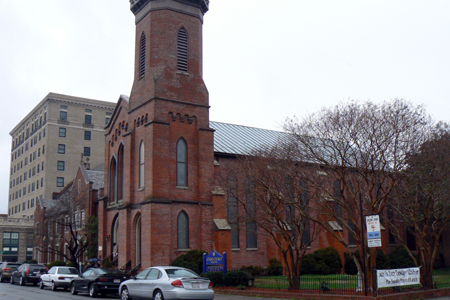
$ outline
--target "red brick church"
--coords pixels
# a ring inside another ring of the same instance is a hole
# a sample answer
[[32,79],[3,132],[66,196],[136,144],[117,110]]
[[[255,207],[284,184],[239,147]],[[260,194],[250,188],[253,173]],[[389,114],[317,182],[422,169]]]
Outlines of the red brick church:
[[[104,197],[98,200],[99,234],[99,257],[117,259],[118,267],[144,268],[154,265],[170,265],[174,259],[192,249],[224,251],[228,252],[229,266],[236,268],[245,265],[267,266],[270,258],[280,256],[268,237],[260,233],[255,224],[248,224],[244,211],[235,211],[232,218],[228,209],[232,201],[227,193],[227,180],[222,180],[236,163],[236,155],[248,154],[253,147],[276,141],[282,133],[210,121],[208,91],[202,77],[202,34],[203,16],[208,10],[208,0],[131,0],[131,10],[135,16],[136,29],[134,81],[130,97],[121,96],[106,130],[105,171]],[[316,249],[321,247],[333,246],[343,253],[343,248],[337,241],[324,233],[312,246]],[[383,234],[385,242],[388,234]]]
[[208,1],[202,0],[163,1],[137,0],[131,1],[131,9],[136,19],[136,40],[134,81],[130,97],[121,96],[106,130],[105,173],[105,197],[99,200],[99,256],[104,257],[118,253],[118,265],[130,264],[144,268],[154,265],[168,265],[178,256],[191,249],[213,250],[214,246],[214,199],[211,180],[214,174],[214,130],[210,127],[208,91],[202,77],[202,33],[203,15],[208,11]]

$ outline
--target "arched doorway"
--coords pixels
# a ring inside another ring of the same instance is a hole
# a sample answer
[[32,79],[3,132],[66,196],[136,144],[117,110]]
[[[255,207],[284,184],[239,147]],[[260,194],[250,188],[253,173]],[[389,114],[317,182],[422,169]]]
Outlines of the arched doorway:
[[140,215],[136,223],[136,231],[135,229],[136,235],[136,265],[140,264],[141,262],[141,217]]
[[119,243],[119,219],[117,214],[113,222],[111,238],[111,260],[115,263],[113,264],[117,264],[118,259]]

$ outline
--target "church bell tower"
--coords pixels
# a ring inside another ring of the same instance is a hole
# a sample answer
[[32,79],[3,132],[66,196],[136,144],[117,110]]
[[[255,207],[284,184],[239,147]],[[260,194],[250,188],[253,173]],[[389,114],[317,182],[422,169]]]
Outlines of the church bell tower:
[[131,10],[135,16],[136,30],[135,65],[133,88],[130,97],[130,105],[132,109],[154,98],[166,99],[200,105],[208,106],[208,93],[202,78],[202,34],[203,16],[208,10],[209,0],[130,0]]

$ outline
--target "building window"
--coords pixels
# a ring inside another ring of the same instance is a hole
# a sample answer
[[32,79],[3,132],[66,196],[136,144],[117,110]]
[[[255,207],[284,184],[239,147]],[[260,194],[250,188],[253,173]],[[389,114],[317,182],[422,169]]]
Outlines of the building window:
[[61,154],[65,154],[65,145],[63,144],[59,144],[58,147],[58,153]]
[[80,213],[80,224],[81,228],[84,228],[85,222],[85,213],[86,212],[82,211]]
[[42,154],[45,154],[45,145],[43,145],[42,150]]
[[238,215],[238,204],[236,196],[237,188],[237,183],[235,177],[228,178],[228,198],[227,196],[228,204],[227,202],[228,208],[228,221],[231,228],[231,248],[239,248],[239,238]]
[[58,161],[57,164],[57,170],[60,171],[65,171],[65,162],[63,161]]
[[65,105],[60,105],[60,108],[62,109],[66,109],[69,108]]
[[257,248],[257,243],[256,220],[255,222],[256,214],[256,202],[254,192],[254,183],[251,179],[247,180],[246,193],[247,218],[246,224],[247,230],[246,234],[247,242],[247,248],[251,248],[253,249]]
[[179,214],[178,219],[178,249],[189,249],[189,220],[188,216],[186,212],[183,211]]
[[139,78],[143,78],[145,75],[145,59],[146,53],[145,49],[146,45],[146,37],[144,33],[142,33],[140,41],[140,48],[139,67]]
[[139,160],[140,158],[139,181],[139,187],[142,188],[144,187],[145,171],[145,148],[144,143],[142,140],[140,147],[140,155]]
[[66,137],[66,128],[59,128],[59,137]]
[[122,200],[123,199],[123,195],[124,175],[124,148],[122,144],[119,148],[118,155],[117,175],[117,194],[118,200]]
[[85,109],[85,112],[88,113],[92,113],[92,109]]
[[185,28],[181,28],[178,33],[178,47],[177,64],[178,62],[177,69],[179,71],[188,72],[188,36],[187,32]]
[[91,140],[91,131],[85,131],[84,134],[84,139],[87,140]]
[[177,143],[177,186],[188,186],[188,150],[186,141],[182,138],[181,137]]
[[110,202],[114,202],[117,201],[116,186],[117,188],[117,166],[115,158],[113,157],[110,164],[109,181],[109,194]]
[[[306,180],[302,179],[300,183],[301,187],[301,194],[300,196],[303,209],[305,211],[306,215],[309,215],[309,188],[307,183]],[[303,223],[304,225],[304,230],[302,238],[302,241],[303,245],[309,245],[311,241],[310,225],[310,221],[309,219],[305,219]]]
[[85,124],[92,124],[92,115],[85,115]]
[[84,151],[83,155],[87,157],[89,157],[91,155],[91,151],[90,147],[84,147]]
[[107,125],[109,122],[111,118],[107,117],[106,117],[105,121],[105,125]]
[[57,187],[64,187],[64,178],[62,177],[57,177]]
[[67,111],[60,111],[60,120],[63,121],[67,121]]

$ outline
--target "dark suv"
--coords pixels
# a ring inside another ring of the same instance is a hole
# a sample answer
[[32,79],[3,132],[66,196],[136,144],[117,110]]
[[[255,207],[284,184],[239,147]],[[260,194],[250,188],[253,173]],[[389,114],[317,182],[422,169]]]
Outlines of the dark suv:
[[14,285],[17,281],[21,285],[25,285],[25,283],[33,283],[33,285],[37,285],[40,279],[41,274],[45,274],[48,270],[47,269],[44,265],[40,264],[30,264],[26,263],[21,265],[18,269],[11,274],[10,283]]
[[0,282],[7,281],[9,281],[12,273],[23,263],[20,262],[4,262],[0,264]]

